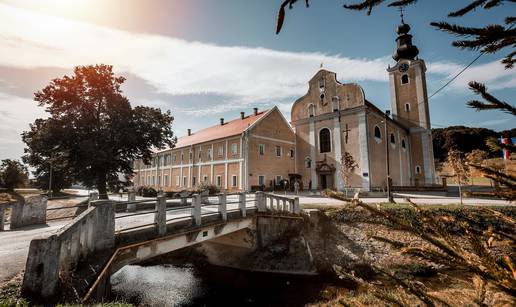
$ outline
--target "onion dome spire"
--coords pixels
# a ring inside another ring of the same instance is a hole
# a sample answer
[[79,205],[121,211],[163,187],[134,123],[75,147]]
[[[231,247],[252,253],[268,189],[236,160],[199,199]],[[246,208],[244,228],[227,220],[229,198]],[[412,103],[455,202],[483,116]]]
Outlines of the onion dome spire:
[[417,55],[419,54],[419,50],[416,46],[412,44],[412,35],[408,34],[410,30],[410,26],[404,22],[402,9],[400,9],[401,13],[401,23],[396,29],[396,33],[399,35],[396,39],[397,45],[397,49],[393,55],[393,59],[397,61],[402,60],[400,59],[414,60]]

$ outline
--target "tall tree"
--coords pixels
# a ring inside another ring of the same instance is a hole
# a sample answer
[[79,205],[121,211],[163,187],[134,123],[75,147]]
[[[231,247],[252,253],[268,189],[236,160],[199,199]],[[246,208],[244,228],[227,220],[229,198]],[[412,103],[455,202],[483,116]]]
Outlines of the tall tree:
[[353,157],[350,153],[346,151],[343,156],[342,158],[341,165],[341,175],[343,179],[346,188],[345,192],[347,198],[348,194],[348,190],[347,188],[351,188],[351,179],[354,172],[354,171],[358,166],[357,162],[355,161]]
[[174,144],[173,133],[171,127],[173,119],[169,111],[163,113],[160,109],[140,106],[132,108],[129,101],[123,94],[120,88],[126,78],[114,75],[112,66],[104,65],[75,67],[73,75],[54,79],[44,88],[35,94],[35,101],[45,107],[50,116],[46,119],[37,119],[30,127],[30,131],[23,132],[22,137],[27,146],[24,159],[37,169],[49,169],[50,165],[56,165],[77,182],[81,182],[87,186],[97,188],[101,198],[107,199],[107,182],[117,182],[119,172],[128,175],[133,173],[132,162],[137,159],[150,160],[153,148],[163,148]]
[[4,159],[0,165],[0,186],[9,190],[25,186],[28,180],[28,175],[27,167],[18,161],[9,159]]

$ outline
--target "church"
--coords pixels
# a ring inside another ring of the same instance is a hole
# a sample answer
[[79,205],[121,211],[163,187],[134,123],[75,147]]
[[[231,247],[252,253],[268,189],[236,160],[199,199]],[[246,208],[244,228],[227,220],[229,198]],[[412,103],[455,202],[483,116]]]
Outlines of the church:
[[[289,122],[276,107],[263,111],[254,110],[250,116],[241,111],[240,117],[226,122],[222,117],[218,124],[196,132],[189,130],[186,136],[179,138],[174,148],[156,152],[150,166],[135,160],[135,175],[133,181],[136,186],[152,186],[159,190],[176,191],[195,188],[201,183],[217,185],[223,191],[242,191],[275,188],[286,182],[291,186],[297,181],[303,190],[337,189],[342,190],[346,187],[359,188],[364,191],[384,189],[389,177],[393,186],[433,185],[436,181],[425,71],[425,62],[418,58],[418,49],[412,42],[409,25],[402,21],[397,28],[397,48],[393,55],[396,64],[386,69],[389,76],[391,110],[382,111],[366,98],[364,90],[357,84],[351,83],[345,84],[338,82],[336,73],[321,68],[308,82],[308,92],[293,103]],[[354,167],[345,185],[342,164],[344,156],[353,161]]]

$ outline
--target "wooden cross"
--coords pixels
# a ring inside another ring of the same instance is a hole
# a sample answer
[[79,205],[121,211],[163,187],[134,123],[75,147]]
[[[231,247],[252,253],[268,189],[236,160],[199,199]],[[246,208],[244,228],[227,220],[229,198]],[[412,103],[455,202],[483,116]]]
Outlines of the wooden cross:
[[348,128],[348,124],[346,124],[346,129],[342,132],[345,132],[346,133],[345,138],[345,142],[347,145],[348,141],[348,136],[350,131],[352,131]]

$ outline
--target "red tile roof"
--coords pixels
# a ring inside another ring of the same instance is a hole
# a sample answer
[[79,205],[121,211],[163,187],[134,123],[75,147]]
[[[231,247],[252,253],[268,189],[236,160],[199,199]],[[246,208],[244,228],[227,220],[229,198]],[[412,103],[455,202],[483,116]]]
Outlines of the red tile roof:
[[[218,124],[201,130],[196,132],[192,132],[191,136],[184,136],[178,139],[176,144],[174,148],[179,148],[210,141],[232,136],[239,135],[268,112],[270,110],[260,111],[257,115],[252,114],[247,116],[243,119],[239,118],[231,120],[223,125]],[[159,151],[161,152],[165,150]]]

